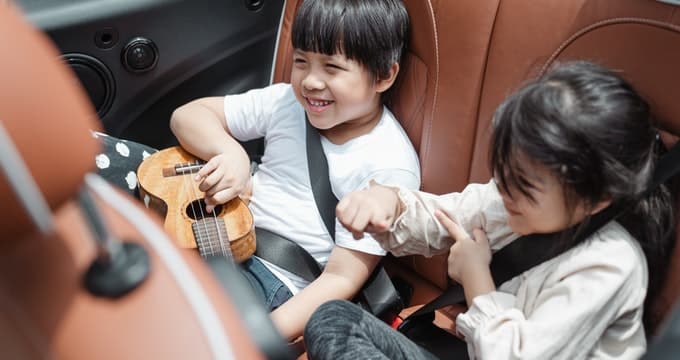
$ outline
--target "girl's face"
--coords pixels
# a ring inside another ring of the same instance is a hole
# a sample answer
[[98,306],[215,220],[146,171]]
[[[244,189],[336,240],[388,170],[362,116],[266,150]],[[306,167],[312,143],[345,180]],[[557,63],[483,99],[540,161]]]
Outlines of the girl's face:
[[[346,58],[343,54],[325,55],[320,53],[297,50],[293,54],[293,67],[291,75],[291,83],[297,99],[303,106],[312,125],[331,141],[335,143],[343,143],[352,138],[369,132],[379,120],[382,113],[380,94],[391,86],[394,76],[390,79],[373,81],[365,68],[357,62]],[[395,76],[399,65],[395,65]]]
[[528,161],[518,161],[522,167],[517,173],[523,174],[524,180],[534,187],[528,191],[533,196],[533,200],[523,194],[519,190],[510,188],[511,196],[499,187],[504,206],[508,214],[508,223],[513,232],[523,235],[538,233],[550,233],[563,230],[583,220],[586,215],[601,210],[604,206],[587,211],[582,202],[577,202],[574,209],[568,209],[565,203],[563,187],[554,173],[544,166]]

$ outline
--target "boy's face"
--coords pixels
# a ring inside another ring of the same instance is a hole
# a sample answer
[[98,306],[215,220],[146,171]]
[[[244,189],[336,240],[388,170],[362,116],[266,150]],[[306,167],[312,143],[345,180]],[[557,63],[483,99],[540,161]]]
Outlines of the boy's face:
[[298,101],[302,104],[312,125],[318,129],[330,140],[334,142],[343,142],[369,131],[380,118],[382,107],[380,99],[380,93],[385,90],[382,81],[372,81],[370,75],[362,65],[355,61],[347,59],[343,54],[337,54],[330,56],[314,52],[302,51],[298,49],[294,52],[291,79],[292,86]]

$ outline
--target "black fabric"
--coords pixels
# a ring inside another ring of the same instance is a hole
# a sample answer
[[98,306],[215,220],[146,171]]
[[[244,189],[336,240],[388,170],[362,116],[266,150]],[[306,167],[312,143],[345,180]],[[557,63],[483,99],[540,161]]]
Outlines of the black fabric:
[[[448,288],[439,296],[425,305],[405,319],[397,329],[418,344],[441,358],[451,358],[450,354],[456,354],[460,349],[457,338],[433,324],[435,310],[448,305],[464,303],[465,299],[464,291],[460,284],[455,284]],[[550,241],[541,241],[544,237],[552,235],[534,234],[520,237],[494,254],[490,267],[491,273],[496,287],[522,273],[562,253],[569,249],[557,249],[553,248]],[[648,192],[680,173],[680,141],[667,152],[658,161]],[[610,206],[592,217],[582,230],[575,234],[579,241],[586,238],[594,233],[604,225],[620,216],[626,210],[615,206]]]
[[99,140],[101,148],[100,152],[95,158],[95,162],[97,169],[97,173],[103,178],[134,197],[139,199],[139,188],[136,173],[139,166],[146,157],[158,151],[158,150],[137,142],[116,138],[103,133],[95,132],[92,135]]
[[320,136],[317,130],[309,122],[305,113],[306,133],[306,148],[309,177],[312,190],[317,208],[330,235],[335,241],[335,210],[338,200],[333,193],[330,182],[328,165],[326,157],[321,145]]
[[257,245],[255,255],[261,258],[269,261],[297,275],[310,282],[317,278],[322,272],[320,265],[306,250],[296,243],[286,238],[265,229],[255,228]]
[[466,342],[437,326],[432,322],[434,319],[434,314],[430,311],[431,317],[425,316],[419,317],[410,322],[411,326],[407,328],[398,330],[415,343],[440,359],[469,359]]

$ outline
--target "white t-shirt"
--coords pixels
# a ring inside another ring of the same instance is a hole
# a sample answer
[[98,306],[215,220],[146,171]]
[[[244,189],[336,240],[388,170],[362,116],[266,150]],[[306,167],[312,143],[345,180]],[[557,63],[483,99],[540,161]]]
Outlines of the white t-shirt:
[[[243,141],[264,137],[265,150],[257,172],[253,176],[253,194],[249,205],[254,217],[255,226],[269,230],[296,242],[304,248],[321,264],[326,263],[334,244],[317,209],[309,179],[306,151],[306,127],[304,110],[295,97],[290,84],[275,84],[265,88],[252,90],[242,94],[225,96],[224,107],[229,130],[236,139]],[[321,142],[328,161],[330,183],[335,196],[340,200],[349,192],[365,188],[370,180],[374,179],[383,184],[399,185],[411,189],[418,189],[420,184],[420,171],[417,155],[405,132],[388,109],[384,108],[381,120],[371,132],[353,139],[341,145],[335,145],[322,136]],[[386,251],[369,235],[358,241],[336,220],[335,245],[375,255],[384,255]],[[307,285],[307,281],[277,266],[263,260],[266,266],[295,293]]]

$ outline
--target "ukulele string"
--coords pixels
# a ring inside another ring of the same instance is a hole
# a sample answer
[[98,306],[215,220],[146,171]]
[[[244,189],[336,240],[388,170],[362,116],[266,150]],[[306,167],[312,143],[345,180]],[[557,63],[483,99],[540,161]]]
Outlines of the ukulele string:
[[[217,240],[219,244],[220,250],[223,256],[229,258],[229,253],[228,253],[224,243],[225,237],[221,232],[217,219],[216,212],[216,208],[214,207],[211,213],[213,221],[217,235]],[[211,247],[211,252],[213,246],[212,237],[208,233],[208,229],[204,221],[203,225]],[[192,191],[194,191],[194,196],[197,197],[196,191],[195,187],[192,187]],[[199,166],[199,162],[197,159],[195,164]],[[204,218],[205,216],[202,212],[201,217]],[[199,207],[201,210],[202,211],[202,207]]]
[[[218,223],[216,213],[216,208],[213,208],[212,215],[218,239],[219,244],[222,252],[222,255],[227,258],[231,258],[231,249],[228,251],[225,245],[225,240],[228,241],[228,234],[222,235],[219,224]],[[225,232],[226,230],[226,225],[225,227]]]
[[[194,199],[198,199],[199,198],[193,183],[193,179],[189,179],[191,178],[193,173],[189,171],[189,174],[183,176],[183,181],[185,185],[185,189],[190,189]],[[202,207],[200,204],[195,206],[193,200],[190,204],[193,217],[195,219],[204,219],[204,215]],[[196,240],[202,245],[206,245],[203,236],[199,230],[196,234]],[[205,255],[214,255],[215,253],[212,243],[208,237],[208,242],[210,253]],[[203,226],[204,233],[208,236],[208,231],[204,221],[200,226]],[[199,212],[196,211],[196,206],[198,206]],[[200,218],[198,216],[200,213]]]

